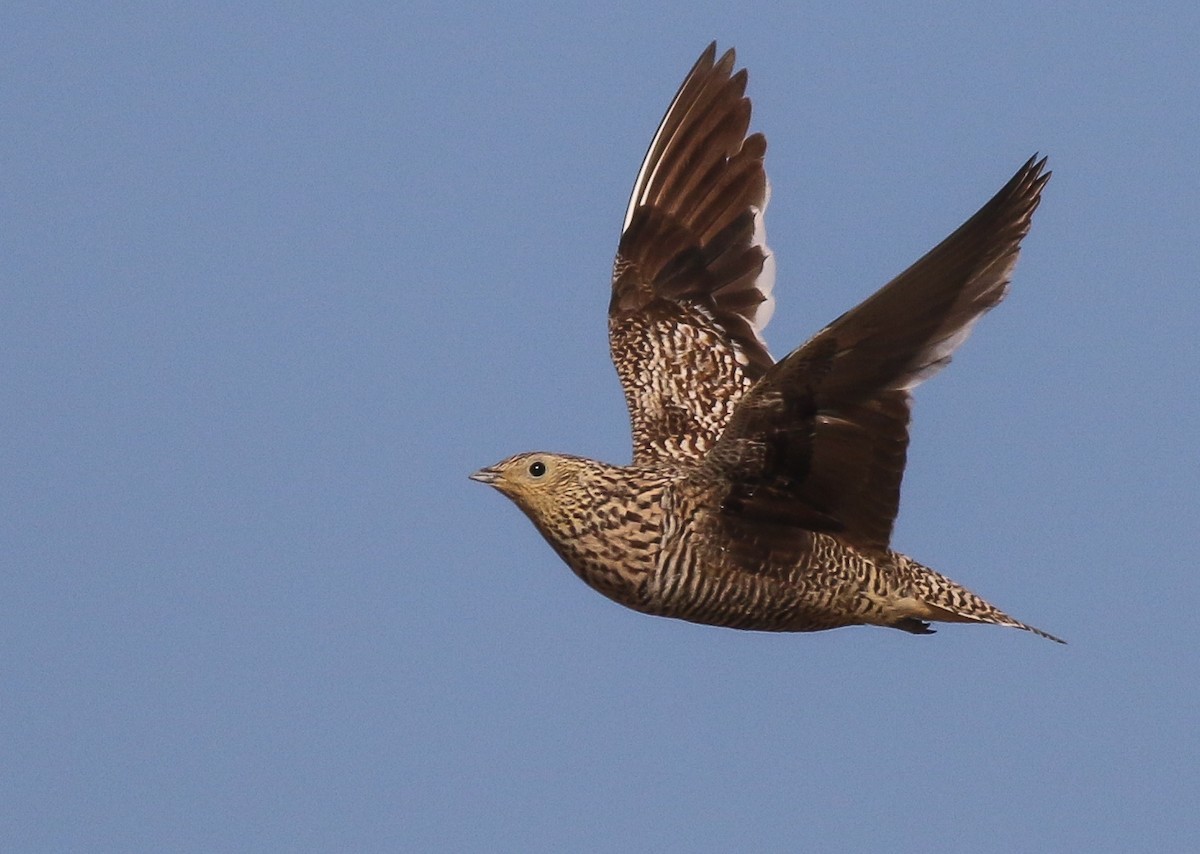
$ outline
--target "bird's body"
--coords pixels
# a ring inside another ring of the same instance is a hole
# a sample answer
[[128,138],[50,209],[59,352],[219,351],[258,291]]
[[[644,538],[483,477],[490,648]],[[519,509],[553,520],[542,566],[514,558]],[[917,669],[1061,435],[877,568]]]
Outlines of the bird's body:
[[928,634],[928,620],[1009,625],[1058,640],[1008,616],[965,588],[889,547],[906,453],[911,388],[945,364],[981,314],[999,302],[1048,173],[1032,159],[980,212],[898,278],[775,364],[758,334],[770,315],[774,266],[761,221],[769,192],[762,164],[766,141],[758,134],[746,136],[749,114],[744,71],[734,75],[732,50],[717,61],[711,45],[689,74],[661,124],[635,183],[614,268],[609,323],[611,348],[633,423],[634,462],[622,467],[562,454],[522,453],[472,475],[512,498],[580,579],[616,602],[645,613],[740,629],[797,632],[868,623]]
[[[1052,636],[1012,618],[975,594],[907,556],[890,550],[862,551],[827,533],[786,529],[783,536],[769,526],[752,526],[731,536],[722,508],[723,484],[698,475],[696,467],[674,464],[616,466],[562,454],[531,453],[518,455],[476,475],[512,495],[557,553],[586,584],[619,604],[649,614],[738,629],[787,632],[815,631],[859,624],[884,625],[919,634],[931,632],[926,621],[985,622],[1021,628],[1055,640]],[[519,485],[536,462],[545,468],[538,480],[555,485],[553,502],[525,504]]]

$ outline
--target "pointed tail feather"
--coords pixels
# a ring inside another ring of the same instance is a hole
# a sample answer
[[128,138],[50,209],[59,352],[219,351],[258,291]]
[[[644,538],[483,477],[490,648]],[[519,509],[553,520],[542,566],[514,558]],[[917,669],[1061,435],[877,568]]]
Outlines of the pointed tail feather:
[[910,616],[923,620],[968,623],[984,623],[1017,628],[1061,644],[1067,643],[1063,639],[1013,618],[979,596],[950,579],[904,555],[892,553],[897,572],[909,585],[908,595],[919,603]]
[[974,623],[990,624],[1016,628],[1029,632],[1057,643],[1066,645],[1066,641],[1045,631],[1015,619],[981,599],[975,598],[987,608],[968,611],[964,610],[951,610],[948,606],[926,602],[925,604],[929,612],[926,616],[927,619],[945,622]]

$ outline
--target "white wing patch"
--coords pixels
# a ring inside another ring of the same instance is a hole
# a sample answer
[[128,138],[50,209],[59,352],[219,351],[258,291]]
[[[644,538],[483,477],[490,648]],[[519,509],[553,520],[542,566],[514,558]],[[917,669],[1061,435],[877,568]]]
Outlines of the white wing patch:
[[772,317],[775,309],[774,287],[776,274],[776,263],[774,254],[767,244],[765,221],[765,213],[771,197],[771,184],[767,180],[762,205],[754,209],[754,229],[751,244],[760,248],[764,255],[763,267],[754,284],[764,297],[764,301],[755,308],[752,323],[752,327],[759,342],[766,350],[766,344],[762,337],[762,332]]

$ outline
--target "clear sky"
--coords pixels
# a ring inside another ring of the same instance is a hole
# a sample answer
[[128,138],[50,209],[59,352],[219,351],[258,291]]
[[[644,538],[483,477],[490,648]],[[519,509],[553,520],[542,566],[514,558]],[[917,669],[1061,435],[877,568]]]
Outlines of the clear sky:
[[[1066,851],[1193,850],[1200,832],[1200,632],[1197,615],[1200,263],[1200,12],[1194,2],[1155,5],[1022,3],[836,4],[836,11],[749,1],[581,9],[535,4],[16,4],[0,15],[0,634],[0,849],[7,851]],[[1054,170],[1006,302],[982,321],[949,369],[918,390],[906,487],[893,544],[1071,645],[993,627],[945,626],[932,638],[867,627],[793,636],[740,633],[642,616],[609,603],[573,577],[512,505],[465,475],[518,450],[546,449],[628,461],[628,421],[605,341],[609,267],[630,185],[661,113],[696,56],[714,37],[746,66],[774,192],[766,224],[779,269],[769,343],[779,356],[886,281],[966,219],[1036,150]]]

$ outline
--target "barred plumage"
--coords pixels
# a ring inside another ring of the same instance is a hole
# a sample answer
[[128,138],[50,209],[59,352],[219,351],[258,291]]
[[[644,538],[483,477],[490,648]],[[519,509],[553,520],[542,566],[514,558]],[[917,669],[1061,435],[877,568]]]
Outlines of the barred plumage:
[[642,612],[733,628],[772,631],[812,631],[858,624],[886,625],[919,634],[930,633],[929,621],[994,623],[1058,639],[1008,616],[961,586],[889,547],[906,457],[912,388],[945,365],[980,316],[1004,298],[1013,266],[1050,172],[1034,157],[973,217],[904,273],[776,364],[759,334],[771,314],[774,267],[762,220],[770,193],[763,164],[767,144],[761,134],[746,135],[751,115],[744,69],[735,73],[733,50],[718,59],[712,43],[690,71],[658,128],[631,192],[614,266],[609,322],[612,356],[625,392],[633,429],[633,465],[620,467],[562,454],[523,453],[471,475],[512,498],[577,575],[607,597]]

